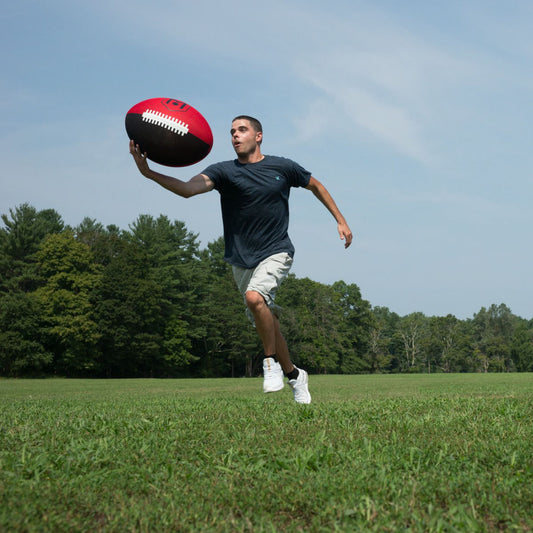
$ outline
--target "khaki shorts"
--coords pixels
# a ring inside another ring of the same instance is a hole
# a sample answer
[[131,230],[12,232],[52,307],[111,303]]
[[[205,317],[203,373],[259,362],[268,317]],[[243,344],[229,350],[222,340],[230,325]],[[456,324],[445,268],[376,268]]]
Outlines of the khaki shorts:
[[[288,253],[282,252],[271,256],[259,263],[255,268],[249,269],[233,266],[233,275],[239,291],[244,298],[247,291],[255,291],[263,296],[268,306],[277,317],[281,308],[274,304],[276,293],[282,282],[287,276],[292,265],[293,259]],[[246,313],[251,322],[254,322],[252,313],[246,307]]]

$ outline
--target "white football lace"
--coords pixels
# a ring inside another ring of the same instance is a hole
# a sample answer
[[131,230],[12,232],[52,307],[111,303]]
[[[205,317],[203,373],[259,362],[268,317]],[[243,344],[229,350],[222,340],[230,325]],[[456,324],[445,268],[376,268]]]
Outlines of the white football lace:
[[180,135],[184,135],[188,133],[189,129],[188,124],[160,112],[154,111],[149,109],[142,113],[142,120],[151,124],[154,124],[168,129]]

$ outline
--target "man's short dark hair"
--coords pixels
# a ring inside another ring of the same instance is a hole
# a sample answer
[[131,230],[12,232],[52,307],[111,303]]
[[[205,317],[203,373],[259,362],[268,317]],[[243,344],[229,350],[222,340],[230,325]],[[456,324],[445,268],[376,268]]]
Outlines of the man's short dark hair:
[[246,115],[240,115],[236,117],[235,117],[232,122],[236,120],[245,120],[249,121],[251,125],[255,132],[263,132],[262,125],[260,121],[253,117]]

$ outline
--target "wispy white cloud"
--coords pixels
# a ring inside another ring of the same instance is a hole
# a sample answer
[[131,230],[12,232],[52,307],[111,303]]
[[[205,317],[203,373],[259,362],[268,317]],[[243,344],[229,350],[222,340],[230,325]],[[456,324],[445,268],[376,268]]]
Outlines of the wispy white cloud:
[[[428,51],[428,44],[415,39],[387,16],[364,3],[356,3],[349,10],[313,5],[275,1],[270,2],[267,10],[259,10],[248,2],[237,0],[222,3],[210,1],[206,18],[206,5],[202,2],[191,3],[177,8],[173,2],[153,2],[148,16],[139,16],[145,5],[132,0],[128,2],[116,1],[94,9],[118,10],[122,13],[120,17],[107,16],[108,21],[119,21],[122,29],[128,28],[132,35],[146,33],[151,36],[151,44],[193,47],[207,55],[227,61],[228,69],[242,67],[243,75],[253,77],[260,71],[282,72],[291,83],[300,85],[300,105],[309,109],[309,117],[300,117],[303,139],[315,133],[319,135],[322,128],[315,115],[318,107],[323,109],[320,121],[327,121],[327,116],[341,116],[360,132],[366,133],[409,157],[424,161],[430,158],[430,150],[424,141],[424,119],[431,110],[428,92],[437,72],[448,70],[452,60],[439,50]],[[239,83],[236,79],[235,91],[239,91]]]
[[[384,16],[380,18],[372,11],[372,31],[355,31],[351,22],[344,19],[330,39],[326,38],[321,45],[307,56],[297,56],[296,70],[304,82],[318,89],[337,111],[329,113],[334,116],[341,115],[350,121],[355,131],[363,131],[385,145],[408,157],[428,163],[436,156],[430,143],[429,135],[440,116],[450,111],[449,96],[458,89],[465,78],[471,79],[477,69],[466,61],[420,36],[413,35]],[[361,26],[365,26],[366,12],[356,14]]]
[[[145,47],[172,49],[186,48],[214,61],[221,61],[235,77],[235,92],[254,84],[249,80],[280,76],[299,89],[292,122],[300,127],[298,138],[305,140],[318,135],[331,123],[331,117],[342,120],[357,137],[366,136],[406,157],[428,164],[440,157],[433,139],[441,120],[448,121],[454,113],[463,114],[461,99],[454,100],[464,83],[481,83],[475,79],[482,71],[474,52],[456,45],[444,32],[436,39],[429,31],[409,28],[391,12],[367,2],[351,2],[348,8],[342,0],[326,5],[315,3],[270,1],[267,9],[257,9],[256,5],[244,0],[229,0],[225,2],[193,2],[177,6],[174,1],[153,1],[148,11],[141,0],[115,0],[105,4],[96,3],[92,7],[107,24],[115,25],[125,38],[135,41],[149,34]],[[488,66],[483,77],[490,75]]]

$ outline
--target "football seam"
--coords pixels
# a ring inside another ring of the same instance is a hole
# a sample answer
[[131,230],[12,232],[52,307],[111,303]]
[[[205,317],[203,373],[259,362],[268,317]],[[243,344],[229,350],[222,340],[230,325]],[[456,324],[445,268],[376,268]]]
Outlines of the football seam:
[[149,109],[142,113],[142,120],[151,124],[163,127],[172,131],[180,135],[186,135],[189,131],[189,126],[184,122],[164,114],[160,112]]

